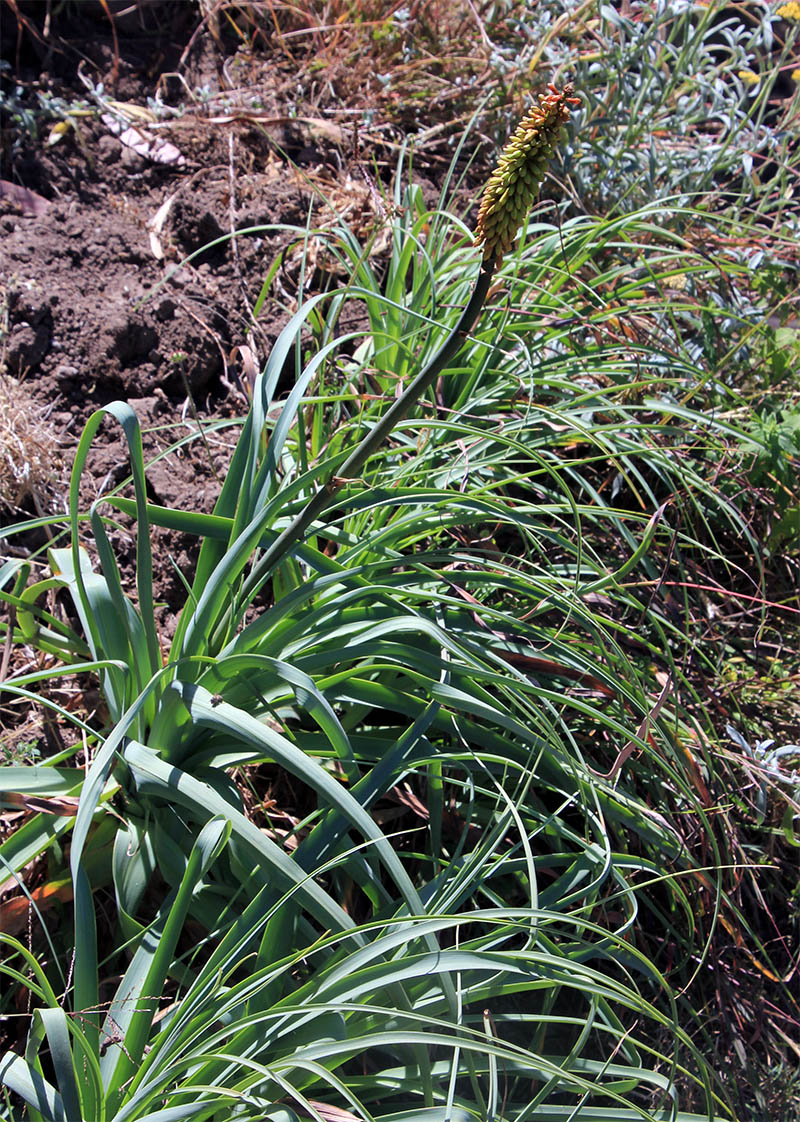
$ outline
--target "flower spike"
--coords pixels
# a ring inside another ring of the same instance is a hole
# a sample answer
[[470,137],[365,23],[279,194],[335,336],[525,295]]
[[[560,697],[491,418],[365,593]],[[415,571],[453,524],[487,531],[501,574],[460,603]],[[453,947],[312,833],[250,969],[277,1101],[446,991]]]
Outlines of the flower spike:
[[563,127],[569,119],[571,106],[580,104],[580,99],[572,96],[573,86],[567,85],[561,90],[550,84],[550,93],[539,95],[539,103],[530,109],[503,150],[497,165],[486,186],[478,215],[474,244],[484,246],[484,260],[494,259],[497,264],[509,250],[536,191],[544,178],[548,159],[553,153]]

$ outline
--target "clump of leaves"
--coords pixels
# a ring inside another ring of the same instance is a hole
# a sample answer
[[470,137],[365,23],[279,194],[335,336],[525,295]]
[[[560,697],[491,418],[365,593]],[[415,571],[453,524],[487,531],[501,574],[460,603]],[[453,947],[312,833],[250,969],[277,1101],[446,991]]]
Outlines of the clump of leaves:
[[763,408],[753,414],[747,435],[742,442],[742,451],[745,458],[748,478],[754,487],[767,488],[773,497],[774,504],[769,533],[765,544],[769,554],[788,549],[793,552],[800,547],[800,491],[798,487],[798,475],[800,471],[800,409]]
[[[107,727],[94,728],[59,708],[85,735],[89,769],[71,753],[6,773],[7,790],[31,806],[32,816],[0,849],[14,875],[69,851],[69,873],[56,883],[74,902],[74,940],[51,948],[40,960],[20,941],[6,938],[8,977],[28,988],[35,1008],[25,1041],[0,1060],[1,1079],[45,1118],[96,1117],[131,1122],[160,1109],[212,1119],[317,1116],[469,1118],[597,1113],[610,1120],[672,1116],[679,1081],[694,1087],[707,1117],[719,1108],[708,1069],[682,1026],[670,979],[635,943],[641,908],[660,908],[646,887],[668,867],[669,935],[694,926],[695,859],[665,815],[669,803],[707,827],[707,793],[682,712],[670,706],[670,674],[654,690],[648,668],[627,660],[616,633],[641,632],[641,605],[623,580],[637,569],[656,579],[651,547],[695,548],[681,531],[666,525],[661,488],[673,488],[674,464],[648,435],[671,429],[669,397],[614,411],[586,359],[561,349],[564,269],[553,268],[558,253],[601,275],[604,243],[636,223],[526,230],[516,261],[480,263],[463,224],[399,187],[388,270],[380,280],[353,234],[342,228],[336,250],[352,267],[349,291],[309,297],[285,327],[254,387],[252,403],[214,512],[167,510],[148,502],[140,426],[129,404],[115,402],[91,416],[77,449],[70,490],[69,546],[50,551],[50,575],[32,583],[21,559],[0,568],[0,591],[19,619],[11,638],[60,658],[59,674],[97,673],[110,714]],[[153,622],[153,525],[189,531],[203,540],[170,647],[163,651]],[[98,429],[107,420],[122,426],[130,453],[133,498],[113,492],[82,510],[80,481]],[[253,820],[234,775],[243,768],[277,771],[294,793],[289,832]],[[111,543],[119,510],[136,518],[136,572],[124,583]],[[117,926],[107,959],[95,894],[111,885]],[[363,298],[369,328],[343,334],[337,329],[343,301]],[[525,311],[517,323],[501,290],[474,325],[497,271]],[[14,697],[34,697],[43,672],[30,669],[3,685]],[[620,471],[628,507],[607,501],[597,472]],[[302,363],[301,333],[316,318],[319,348]],[[278,383],[291,355],[297,358],[297,382],[281,401]],[[55,588],[72,606],[64,619],[41,600]],[[25,885],[32,909],[45,907],[46,894]],[[666,1047],[655,1051],[646,1028],[662,1030]],[[584,527],[602,527],[594,548]]]

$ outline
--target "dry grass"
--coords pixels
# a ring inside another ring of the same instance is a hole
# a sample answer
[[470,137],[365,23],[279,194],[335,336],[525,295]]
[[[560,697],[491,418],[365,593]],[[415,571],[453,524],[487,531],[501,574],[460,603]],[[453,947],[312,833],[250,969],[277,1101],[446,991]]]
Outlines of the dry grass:
[[207,0],[204,19],[241,42],[236,62],[226,76],[235,91],[238,70],[247,73],[249,85],[264,54],[286,75],[291,96],[300,96],[302,112],[364,117],[374,128],[389,124],[401,133],[417,133],[417,141],[444,143],[469,120],[491,88],[493,105],[482,108],[487,122],[500,110],[517,116],[535,87],[544,86],[545,76],[535,76],[526,59],[501,62],[496,45],[512,35],[507,22],[515,9],[501,10],[468,0],[325,0],[310,0],[246,2],[242,0]]
[[35,404],[23,385],[7,375],[0,373],[0,507],[10,512],[20,510],[27,499],[31,500],[36,511],[41,514],[53,509],[57,498],[63,487],[64,469],[55,432],[42,415],[40,407]]

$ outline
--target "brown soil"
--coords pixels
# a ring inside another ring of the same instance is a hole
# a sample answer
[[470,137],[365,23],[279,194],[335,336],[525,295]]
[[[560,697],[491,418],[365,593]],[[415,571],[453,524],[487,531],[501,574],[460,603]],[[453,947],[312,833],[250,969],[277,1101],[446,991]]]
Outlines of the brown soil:
[[[365,139],[318,116],[292,118],[296,68],[278,51],[254,53],[204,23],[194,3],[112,5],[114,29],[100,3],[64,4],[49,28],[42,3],[10,5],[0,0],[4,94],[15,99],[2,121],[3,161],[0,173],[0,372],[16,380],[44,414],[68,465],[86,419],[97,408],[121,397],[132,405],[143,427],[146,457],[161,455],[193,425],[193,414],[234,418],[246,412],[246,388],[297,301],[300,252],[290,249],[314,205],[315,225],[325,225],[343,210],[351,225],[367,235],[380,219],[378,193],[353,152]],[[205,444],[196,440],[147,469],[151,500],[170,506],[211,511],[235,438],[235,427]],[[166,536],[156,542],[162,570],[155,575],[163,629],[168,633],[185,594],[174,567],[190,571],[195,543]],[[96,438],[85,483],[87,500],[128,475],[128,450],[120,427],[109,418]],[[134,113],[158,95],[177,107],[175,116],[141,123]],[[251,314],[271,264],[280,256],[282,264],[256,321]],[[231,69],[247,63],[247,110],[240,107],[241,91],[231,93]],[[54,456],[49,502],[64,510],[64,473],[58,475]],[[65,117],[41,112],[41,93],[74,111]],[[0,512],[0,526],[20,520],[20,508]],[[22,503],[22,514],[48,504],[36,495]],[[122,535],[116,544],[123,554],[133,551],[133,540]],[[317,263],[313,284],[327,283]],[[394,158],[390,139],[382,151]]]

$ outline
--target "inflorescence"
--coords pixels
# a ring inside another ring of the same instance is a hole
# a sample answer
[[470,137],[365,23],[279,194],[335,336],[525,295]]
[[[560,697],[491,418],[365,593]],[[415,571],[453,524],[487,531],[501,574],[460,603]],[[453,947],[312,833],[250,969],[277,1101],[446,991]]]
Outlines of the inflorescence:
[[580,100],[572,96],[573,88],[568,85],[561,90],[551,85],[549,94],[539,94],[539,103],[530,109],[503,150],[497,165],[485,188],[478,216],[474,244],[484,246],[484,260],[493,258],[497,263],[508,252],[533,198],[545,175],[548,160],[553,153],[563,127],[569,119],[571,105],[580,105]]

